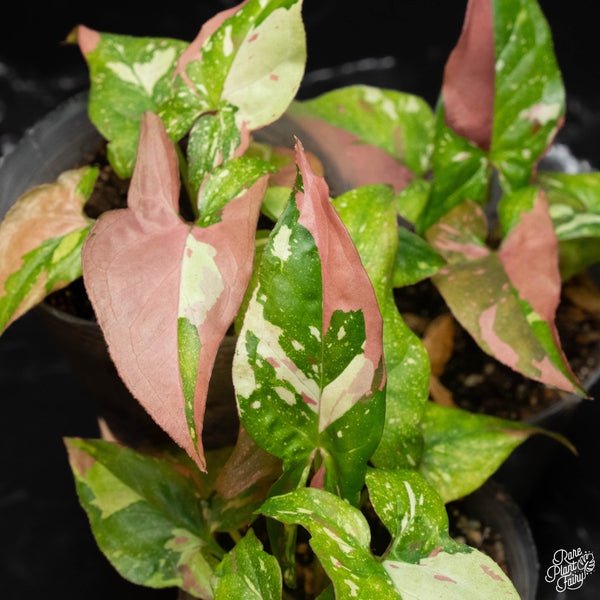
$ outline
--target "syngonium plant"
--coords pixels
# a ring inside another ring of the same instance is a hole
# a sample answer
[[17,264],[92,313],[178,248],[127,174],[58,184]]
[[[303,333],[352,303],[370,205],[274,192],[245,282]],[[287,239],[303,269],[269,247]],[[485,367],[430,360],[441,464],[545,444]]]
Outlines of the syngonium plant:
[[[364,86],[339,89],[311,101],[293,102],[304,70],[305,43],[300,0],[249,0],[210,19],[193,42],[117,36],[80,27],[73,33],[90,67],[89,115],[108,142],[108,157],[118,175],[131,178],[127,208],[109,211],[94,222],[83,209],[97,175],[93,166],[75,170],[21,197],[0,228],[1,329],[48,294],[83,274],[86,288],[119,373],[136,398],[177,444],[151,455],[107,440],[66,439],[78,493],[99,546],[119,572],[133,582],[155,587],[177,586],[199,598],[277,598],[291,595],[296,582],[296,542],[300,526],[310,533],[319,598],[461,598],[519,597],[507,577],[490,558],[449,538],[445,504],[478,488],[535,427],[429,403],[429,360],[423,345],[404,323],[394,303],[393,289],[431,276],[457,317],[486,351],[528,376],[584,395],[561,351],[553,320],[560,289],[559,248],[565,276],[595,261],[596,256],[573,251],[598,237],[599,195],[596,175],[536,175],[536,166],[563,120],[564,96],[546,22],[534,0],[469,0],[463,33],[448,62],[436,115],[418,96]],[[202,434],[207,388],[218,347],[234,320],[238,338],[232,373],[241,425],[236,447],[204,452]],[[291,153],[253,141],[251,133],[276,120],[288,127]],[[374,513],[390,535],[385,551],[372,550],[370,518]],[[260,210],[276,222],[269,232],[256,231]],[[497,209],[490,193],[495,172],[503,193]],[[499,216],[499,228],[488,231],[485,213]],[[326,178],[341,192],[332,200]]]

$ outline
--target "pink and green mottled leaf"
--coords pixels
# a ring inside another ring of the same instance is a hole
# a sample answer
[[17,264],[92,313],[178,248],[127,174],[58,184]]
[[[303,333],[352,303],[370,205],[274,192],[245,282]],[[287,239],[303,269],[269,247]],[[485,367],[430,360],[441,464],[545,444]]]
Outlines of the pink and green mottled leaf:
[[488,556],[451,539],[448,532],[448,519],[443,500],[421,475],[411,470],[380,470],[370,469],[366,481],[373,507],[390,533],[393,539],[382,564],[399,594],[404,598],[413,596],[422,600],[481,600],[492,598],[510,598],[518,600],[519,596],[508,578],[497,564]]
[[513,450],[532,435],[542,433],[549,435],[573,450],[568,441],[563,437],[526,424],[473,413],[428,402],[420,426],[424,437],[425,445],[419,471],[435,489],[445,503],[458,499],[478,489],[501,465]]
[[230,600],[234,598],[241,600],[269,600],[281,598],[282,590],[281,572],[276,559],[271,555],[264,551],[261,543],[256,537],[253,530],[249,530],[244,537],[225,557],[215,570],[216,581],[215,585],[216,589],[215,600]]
[[455,208],[428,231],[427,240],[449,262],[432,279],[457,319],[485,352],[528,377],[559,388],[585,396],[585,392],[573,374],[561,349],[554,321],[560,293],[557,244],[544,195],[535,188],[528,188],[502,200],[499,211],[506,235],[498,251],[488,249],[484,243],[487,227],[482,209],[468,200]]
[[[429,169],[434,129],[434,122],[431,110],[425,101],[416,96],[395,91],[361,85],[337,89],[310,100],[292,103],[287,114],[311,134],[335,136],[334,127],[352,134],[353,138],[338,132],[339,144],[351,158],[356,154],[356,163],[369,154],[354,146],[377,147],[385,153],[374,153],[373,157],[389,155],[395,159],[397,164],[385,159],[397,172],[397,186],[402,185],[401,174],[408,175],[410,171],[418,176],[424,173]],[[376,183],[393,183],[386,181],[365,181],[354,186]],[[326,151],[329,143],[320,143]]]
[[377,445],[383,424],[383,404],[385,379],[382,344],[382,321],[373,289],[350,237],[330,202],[326,182],[312,172],[302,148],[298,144],[297,157],[301,178],[287,207],[273,231],[263,254],[257,286],[250,301],[240,333],[234,361],[233,376],[243,426],[261,447],[284,460],[284,471],[302,471],[316,461],[316,467],[323,466],[323,486],[353,501],[357,501],[367,462]]
[[550,214],[559,243],[559,265],[563,280],[569,279],[573,275],[600,261],[600,173],[587,173],[573,174],[544,172],[538,175],[537,181],[548,197]]
[[306,46],[304,29],[301,16],[302,0],[276,0],[270,1],[250,0],[220,14],[205,26],[183,55],[177,67],[177,72],[188,85],[192,93],[206,98],[214,109],[223,101],[237,108],[235,118],[239,129],[254,130],[276,120],[285,110],[296,94],[303,74],[306,57]]
[[422,233],[447,212],[467,198],[477,202],[485,202],[491,164],[498,170],[502,187],[508,193],[531,183],[537,163],[554,138],[563,121],[565,107],[564,88],[552,45],[550,30],[536,0],[469,0],[463,30],[456,46],[447,61],[439,106],[434,163],[434,184],[431,198],[418,224]]
[[156,588],[179,586],[198,598],[214,598],[211,577],[224,554],[212,536],[203,515],[194,478],[186,477],[169,461],[147,456],[109,442],[71,438],[65,440],[80,502],[88,515],[98,546],[122,576],[135,583]]
[[0,334],[12,322],[46,297],[50,293],[67,285],[81,276],[81,248],[93,221],[85,215],[83,208],[92,191],[98,170],[89,166],[63,173],[55,183],[38,186],[20,197],[7,213],[0,226]]
[[393,275],[399,251],[399,241],[402,231],[397,222],[395,198],[392,189],[386,185],[362,187],[342,195],[334,201],[334,206],[351,236],[374,287],[383,320],[383,345],[387,375],[386,416],[382,438],[372,460],[375,464],[390,467],[416,466],[420,460],[423,442],[418,426],[428,394],[429,372],[429,362],[426,351],[419,340],[404,323],[396,307],[393,295]]
[[104,214],[95,225],[83,251],[83,272],[87,291],[107,341],[111,355],[123,380],[137,399],[174,440],[185,449],[203,470],[204,464],[201,436],[208,383],[217,350],[240,306],[251,274],[255,229],[266,180],[262,179],[245,192],[229,201],[222,211],[220,221],[205,228],[184,222],[178,214],[179,178],[176,152],[159,118],[148,112],[142,122],[139,154],[129,192],[128,208]]

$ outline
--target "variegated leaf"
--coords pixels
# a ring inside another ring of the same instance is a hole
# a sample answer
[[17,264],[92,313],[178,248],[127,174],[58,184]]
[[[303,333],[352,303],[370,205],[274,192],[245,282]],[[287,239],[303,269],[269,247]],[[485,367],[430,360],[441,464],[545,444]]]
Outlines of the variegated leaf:
[[194,94],[207,98],[213,109],[217,109],[222,101],[236,108],[235,118],[239,129],[254,130],[276,120],[285,110],[296,94],[303,74],[306,57],[305,33],[301,17],[302,0],[247,0],[237,6],[221,13],[207,23],[179,61],[177,72],[188,85]]
[[297,160],[301,175],[297,188],[271,235],[264,252],[258,280],[241,329],[234,361],[233,375],[242,424],[261,447],[284,460],[284,471],[303,471],[315,462],[321,484],[356,503],[367,463],[378,442],[383,423],[384,375],[382,344],[382,323],[374,292],[350,237],[329,201],[328,189],[323,179],[312,172],[302,148],[297,146]]
[[458,543],[451,539],[448,532],[448,519],[443,501],[437,493],[417,472],[410,470],[386,471],[370,469],[366,481],[373,507],[390,533],[392,541],[382,564],[402,598],[413,597],[423,600],[487,600],[493,598],[504,598],[518,600],[519,596],[507,576],[491,558],[480,552]]
[[98,440],[85,440],[69,438],[66,443],[80,501],[86,511],[99,547],[122,576],[135,583],[157,588],[179,586],[195,596],[207,599],[214,597],[211,579],[224,552],[212,537],[203,516],[194,479],[183,476],[171,462],[150,457],[112,443]]
[[266,180],[262,179],[248,190],[231,199],[223,209],[220,221],[207,227],[199,227],[185,222],[178,216],[179,184],[177,156],[159,117],[149,112],[143,117],[139,153],[129,193],[127,209],[105,213],[98,221],[83,250],[83,269],[86,288],[120,375],[133,394],[153,417],[194,459],[200,468],[204,468],[201,434],[208,382],[218,348],[241,303],[251,275],[255,228]]
[[432,279],[457,319],[473,337],[483,350],[501,362],[531,378],[556,387],[585,396],[585,392],[573,374],[561,349],[554,320],[560,294],[557,243],[543,193],[535,188],[527,188],[502,200],[500,211],[506,237],[498,251],[487,248],[484,242],[487,230],[485,217],[480,207],[468,201],[455,208],[428,231],[427,240],[449,262]]
[[369,525],[361,512],[333,495],[318,489],[301,489],[267,500],[261,508],[263,514],[289,524],[298,523],[311,533],[310,544],[333,582],[336,598],[356,598],[364,600],[399,600],[404,598],[464,600],[487,600],[491,598],[518,598],[517,592],[501,569],[486,555],[453,541],[448,534],[448,520],[442,500],[417,472],[402,470],[369,470],[367,484],[374,508],[391,535],[391,545],[383,557],[374,556],[370,550],[371,534]]
[[384,465],[390,468],[415,466],[420,462],[423,442],[418,426],[428,394],[429,362],[426,351],[419,340],[404,323],[396,307],[393,295],[393,275],[398,253],[400,229],[397,222],[395,198],[391,187],[380,185],[359,188],[341,196],[334,201],[334,205],[352,238],[374,287],[383,318],[383,345],[387,375],[386,416],[382,439],[372,459],[377,465]]
[[334,585],[336,598],[356,598],[360,600],[402,600],[400,594],[394,589],[394,585],[383,564],[372,555],[369,547],[371,534],[368,523],[360,511],[335,495],[319,489],[302,488],[280,496],[273,497],[266,501],[260,509],[262,513],[289,525],[298,524],[307,529],[311,535],[310,544]]
[[81,276],[81,248],[93,221],[85,215],[83,208],[92,191],[97,175],[97,169],[89,167],[64,172],[55,183],[39,186],[22,195],[8,212],[0,225],[0,333],[12,322],[52,292],[65,286]]
[[419,230],[423,232],[447,212],[467,198],[479,202],[485,201],[488,180],[491,174],[490,164],[498,170],[503,189],[508,192],[530,184],[538,161],[553,139],[563,120],[565,107],[564,88],[552,45],[550,30],[536,0],[469,0],[462,34],[447,62],[439,106],[434,163],[435,182],[429,202],[419,221]]
[[255,535],[253,530],[249,530],[244,537],[225,557],[215,571],[216,579],[216,591],[215,600],[272,600],[281,598],[282,590],[281,572],[276,559],[271,555],[264,551],[262,545]]
[[465,496],[479,488],[501,465],[511,452],[531,435],[538,433],[546,433],[573,450],[565,438],[526,424],[468,412],[455,408],[441,406],[433,402],[427,402],[420,426],[424,436],[425,446],[419,470],[434,488],[446,503]]
[[[173,93],[173,80],[178,59],[188,44],[178,40],[129,36],[98,32],[81,25],[76,31],[76,37],[90,71],[90,89],[89,110],[90,118],[104,137],[109,140],[107,151],[111,163],[118,175],[124,178],[131,176],[135,159],[142,115],[149,110],[159,114],[164,111]],[[175,140],[183,135],[197,116],[209,108],[205,100],[195,97],[188,100],[191,105],[185,110],[180,110],[178,117],[169,130]]]
[[[135,159],[141,117],[148,109],[160,115],[171,138],[178,141],[203,114],[213,126],[221,124],[219,135],[203,136],[192,145],[194,163],[216,161],[215,151],[224,153],[222,160],[234,157],[231,151],[247,143],[247,132],[272,122],[284,111],[294,97],[303,74],[306,57],[305,35],[300,12],[302,0],[246,1],[237,6],[218,13],[202,27],[196,39],[190,44],[177,40],[157,38],[141,38],[97,32],[81,25],[74,34],[89,65],[91,81],[90,100],[90,117],[109,142],[108,150],[110,162],[121,177],[131,176]],[[194,177],[196,191],[205,174],[203,170]],[[231,116],[236,126],[231,127]]]
[[574,174],[540,172],[537,180],[548,197],[550,213],[559,243],[559,264],[562,278],[566,280],[576,273],[580,272],[600,259],[600,173],[586,173]]

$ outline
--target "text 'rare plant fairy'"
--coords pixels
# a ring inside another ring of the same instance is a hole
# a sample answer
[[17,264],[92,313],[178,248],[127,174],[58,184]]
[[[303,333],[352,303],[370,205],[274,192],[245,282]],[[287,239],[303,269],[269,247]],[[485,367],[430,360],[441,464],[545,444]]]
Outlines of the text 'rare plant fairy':
[[[79,497],[101,550],[125,578],[148,587],[177,587],[200,599],[305,597],[329,599],[457,599],[519,598],[509,578],[489,557],[450,538],[445,504],[481,487],[520,442],[541,431],[528,425],[439,405],[428,400],[430,368],[427,350],[398,313],[393,290],[430,277],[456,317],[485,351],[528,377],[585,396],[564,355],[554,322],[562,278],[596,262],[597,254],[576,252],[599,238],[600,192],[597,175],[537,174],[537,165],[564,120],[564,94],[547,24],[535,0],[469,0],[462,36],[448,61],[436,113],[418,96],[367,86],[342,88],[304,102],[294,101],[304,70],[306,52],[300,0],[249,0],[208,20],[193,42],[98,33],[80,25],[73,34],[90,68],[89,115],[107,141],[107,153],[114,172],[130,181],[126,208],[108,211],[93,220],[84,210],[98,172],[93,166],[73,170],[19,198],[0,226],[0,330],[53,291],[83,275],[86,289],[120,376],[135,397],[176,444],[144,453],[107,440],[66,439]],[[219,347],[233,324],[238,338],[231,372],[240,423],[236,447],[205,451],[202,441],[208,386]],[[260,129],[276,121],[287,128],[286,149],[259,141]],[[298,540],[310,534],[312,576],[303,577],[297,558]],[[387,529],[385,549],[376,551],[372,533]],[[259,230],[260,214],[274,223]]]

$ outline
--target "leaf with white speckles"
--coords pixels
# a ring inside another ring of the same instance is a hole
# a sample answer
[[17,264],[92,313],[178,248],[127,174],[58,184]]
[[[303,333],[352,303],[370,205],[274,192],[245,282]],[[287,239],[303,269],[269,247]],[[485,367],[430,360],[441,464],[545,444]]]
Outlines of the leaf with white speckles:
[[65,440],[80,502],[88,515],[95,538],[101,550],[121,575],[134,583],[159,588],[179,586],[197,597],[214,598],[211,579],[223,552],[211,535],[198,500],[198,489],[193,477],[186,477],[171,463],[166,460],[150,457],[112,443],[99,440],[84,440],[71,438]]
[[503,189],[510,192],[531,182],[537,163],[554,138],[563,121],[565,108],[565,95],[561,77],[553,49],[550,30],[536,0],[516,0],[509,2],[498,0],[469,0],[462,34],[447,62],[439,105],[434,162],[435,181],[431,197],[420,219],[420,231],[424,231],[465,198],[484,203],[491,173],[488,164],[497,168]]
[[[227,121],[219,135],[202,138],[205,144],[198,149],[202,158],[194,158],[193,162],[212,160],[215,167],[216,150],[223,154],[222,161],[233,157],[233,151],[240,146],[244,149],[248,132],[276,120],[284,111],[295,96],[303,74],[306,58],[305,35],[301,17],[301,0],[282,0],[265,3],[258,0],[249,0],[217,14],[204,25],[193,43],[164,38],[135,37],[98,32],[83,26],[77,28],[74,35],[89,66],[91,83],[89,111],[92,121],[109,141],[108,150],[109,160],[121,178],[131,176],[135,160],[141,117],[148,109],[160,115],[171,138],[176,141],[182,138],[199,117],[217,123]],[[195,174],[197,191],[205,173]]]
[[451,539],[448,532],[448,519],[444,503],[438,494],[417,472],[409,470],[389,471],[370,469],[366,481],[373,507],[390,533],[392,540],[382,564],[402,598],[418,598],[422,600],[487,600],[491,598],[504,598],[518,600],[519,596],[507,576],[491,558]]
[[583,396],[587,395],[572,372],[562,351],[554,320],[560,296],[557,243],[544,194],[536,188],[530,187],[503,198],[499,210],[505,238],[497,251],[487,248],[484,242],[488,229],[482,209],[468,200],[455,208],[428,231],[427,240],[449,262],[432,279],[457,319],[485,352],[528,377]]
[[[178,58],[187,47],[187,43],[178,40],[129,36],[98,32],[81,25],[76,29],[78,42],[90,70],[90,88],[89,111],[91,120],[109,142],[107,150],[110,162],[119,176],[125,178],[131,176],[135,159],[142,115],[149,110],[160,114],[166,107],[173,92],[173,79]],[[181,109],[176,125],[168,128],[174,140],[183,135],[197,116],[207,108],[206,102],[196,98],[186,112]]]
[[238,190],[220,212],[220,220],[206,227],[184,222],[178,214],[179,184],[177,157],[160,119],[148,112],[142,122],[139,156],[130,188],[127,209],[105,213],[95,225],[83,249],[83,271],[86,288],[120,375],[133,394],[150,414],[190,455],[202,470],[204,463],[201,435],[208,382],[218,348],[241,304],[252,272],[255,228],[267,178],[261,179],[247,190]]
[[282,590],[281,572],[277,561],[274,557],[263,550],[262,545],[255,535],[253,530],[249,530],[244,537],[225,557],[215,570],[215,585],[216,589],[215,600],[270,600],[281,598]]
[[301,17],[302,0],[278,0],[267,2],[250,0],[220,14],[227,17],[222,22],[219,18],[218,28],[209,22],[192,43],[178,65],[178,71],[193,92],[206,97],[216,109],[222,100],[237,108],[235,117],[239,128],[256,129],[274,121],[283,113],[296,94],[303,74],[306,57],[305,33]]
[[263,514],[288,524],[300,524],[311,533],[310,543],[334,585],[337,598],[356,598],[360,600],[397,600],[411,598],[422,600],[436,600],[440,597],[451,600],[486,600],[500,597],[518,600],[518,594],[502,570],[486,555],[453,541],[448,534],[448,519],[443,501],[419,474],[411,470],[370,470],[366,481],[373,506],[391,535],[391,544],[383,557],[373,555],[370,548],[371,535],[368,523],[360,511],[324,490],[304,488],[267,500],[260,509]]
[[374,287],[383,318],[383,344],[387,376],[386,415],[382,438],[372,460],[376,465],[391,468],[416,466],[420,460],[423,442],[418,426],[428,394],[429,372],[429,362],[426,351],[417,336],[410,331],[399,314],[393,296],[393,273],[396,266],[402,229],[398,227],[395,198],[392,189],[383,185],[362,187],[342,195],[334,201],[334,205],[357,247],[360,256]]
[[81,276],[81,248],[93,221],[85,215],[83,207],[90,195],[98,172],[95,168],[85,167],[63,173],[55,183],[38,186],[20,197],[6,215],[0,226],[0,334],[12,322],[52,292],[64,287]]
[[391,577],[387,573],[383,564],[372,555],[369,546],[371,534],[368,523],[360,511],[334,495],[323,490],[303,488],[284,495],[271,498],[264,503],[260,510],[264,514],[287,524],[300,524],[311,533],[310,544],[333,583],[337,598],[355,598],[359,600],[401,600],[401,596],[394,588]]
[[272,233],[264,251],[258,280],[240,332],[233,369],[234,382],[243,426],[261,447],[284,460],[284,470],[302,464],[309,466],[314,461],[325,466],[322,485],[356,503],[367,463],[378,442],[383,424],[384,378],[381,317],[373,289],[350,237],[329,201],[328,189],[323,179],[312,172],[302,148],[298,145],[297,158],[301,176],[296,190]]

